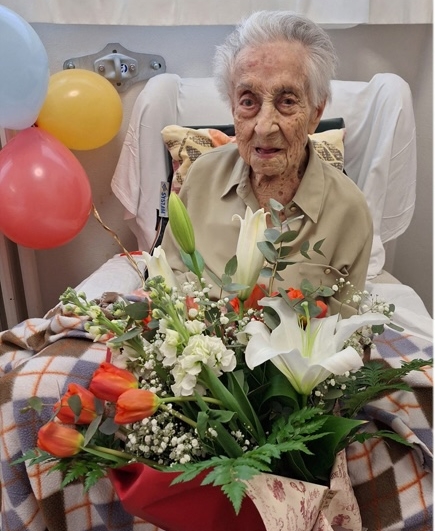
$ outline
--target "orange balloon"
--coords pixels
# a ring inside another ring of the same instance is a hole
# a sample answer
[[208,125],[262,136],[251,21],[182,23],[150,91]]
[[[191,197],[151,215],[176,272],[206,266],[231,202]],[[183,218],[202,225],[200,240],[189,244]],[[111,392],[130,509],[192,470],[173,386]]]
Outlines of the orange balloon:
[[69,149],[48,133],[35,127],[20,131],[0,152],[0,231],[11,240],[23,246],[38,249],[45,249],[60,246],[71,240],[82,230],[88,219],[92,206],[92,198],[90,185],[86,173],[78,160]]
[[115,137],[121,126],[123,113],[122,104],[119,94],[110,82],[100,75],[94,72],[82,69],[70,69],[53,74],[50,78],[46,97],[36,121],[37,126],[51,134],[69,148],[76,150],[90,150],[103,146]]

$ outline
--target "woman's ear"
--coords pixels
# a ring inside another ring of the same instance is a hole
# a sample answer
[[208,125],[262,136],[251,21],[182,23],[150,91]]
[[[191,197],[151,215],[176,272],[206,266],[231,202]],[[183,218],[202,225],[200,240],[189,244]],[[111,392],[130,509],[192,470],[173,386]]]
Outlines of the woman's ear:
[[311,117],[308,126],[308,134],[314,134],[320,121],[324,111],[326,104],[326,99],[325,101],[315,108],[312,111]]

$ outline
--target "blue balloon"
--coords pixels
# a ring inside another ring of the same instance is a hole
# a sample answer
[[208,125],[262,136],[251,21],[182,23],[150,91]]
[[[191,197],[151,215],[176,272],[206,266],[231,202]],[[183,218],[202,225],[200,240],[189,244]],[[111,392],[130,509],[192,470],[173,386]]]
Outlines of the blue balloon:
[[33,28],[20,16],[4,6],[0,6],[0,127],[16,130],[22,130],[34,124],[45,99],[47,93],[50,74],[48,64],[48,57],[45,49],[39,37]]

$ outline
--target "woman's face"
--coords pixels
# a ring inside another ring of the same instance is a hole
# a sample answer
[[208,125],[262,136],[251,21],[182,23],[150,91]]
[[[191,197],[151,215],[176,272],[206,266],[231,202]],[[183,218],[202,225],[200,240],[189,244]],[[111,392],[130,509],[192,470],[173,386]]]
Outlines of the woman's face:
[[254,174],[270,176],[290,174],[298,170],[304,158],[308,134],[314,133],[324,108],[324,104],[317,108],[313,106],[308,95],[308,79],[305,66],[306,50],[301,44],[277,41],[243,49],[236,58],[234,74],[234,91],[232,97],[232,108],[239,151],[242,158],[251,167]]

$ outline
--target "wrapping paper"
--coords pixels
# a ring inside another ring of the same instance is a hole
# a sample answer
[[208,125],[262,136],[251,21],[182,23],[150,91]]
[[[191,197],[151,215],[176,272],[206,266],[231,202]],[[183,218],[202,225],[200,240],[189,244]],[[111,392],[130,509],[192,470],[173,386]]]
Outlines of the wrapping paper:
[[189,482],[171,485],[176,473],[161,472],[139,463],[132,464],[122,468],[112,470],[109,476],[125,510],[167,531],[265,531],[287,530],[298,531],[334,531],[333,526],[353,531],[363,531],[359,510],[348,475],[345,455],[342,451],[337,458],[331,474],[330,487],[310,483],[269,474],[260,474],[248,481],[247,495],[243,500],[240,514],[236,514],[230,502],[218,487],[207,485],[201,486],[204,474]]

